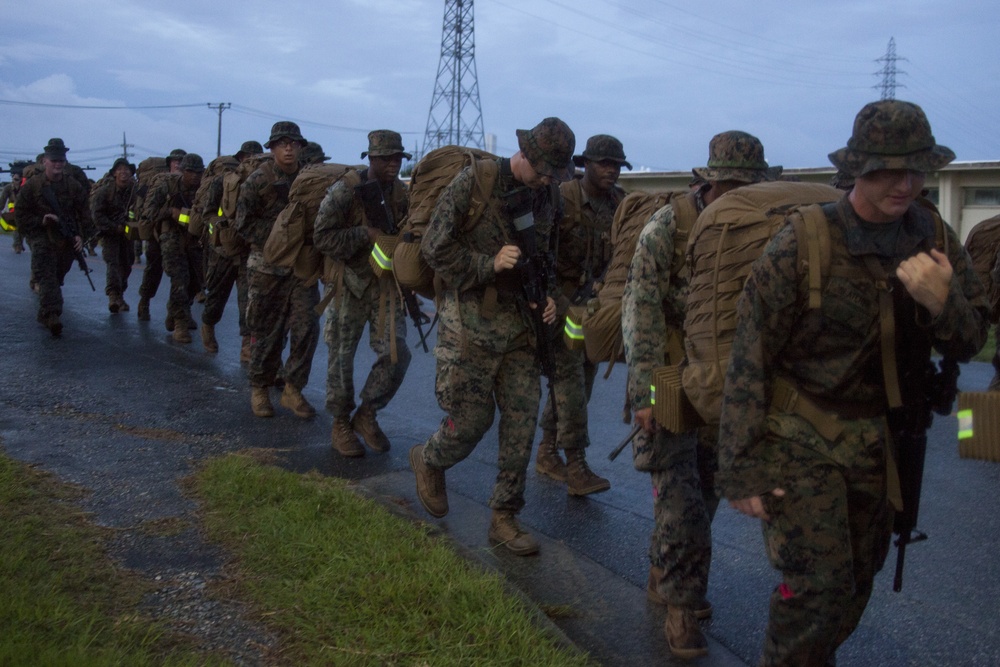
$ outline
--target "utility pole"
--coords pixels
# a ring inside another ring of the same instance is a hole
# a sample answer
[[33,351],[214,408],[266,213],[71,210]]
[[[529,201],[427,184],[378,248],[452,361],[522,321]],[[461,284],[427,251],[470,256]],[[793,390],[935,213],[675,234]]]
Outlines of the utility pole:
[[424,153],[448,144],[484,148],[484,133],[475,60],[473,0],[445,0],[440,60],[424,138]]
[[[882,69],[874,73],[877,76],[881,76],[881,84],[872,87],[881,91],[881,100],[895,100],[895,90],[897,86],[896,79],[896,74],[905,74],[905,72],[896,69],[896,62],[899,60],[907,60],[904,58],[897,57],[894,38],[890,38],[887,49],[886,54],[875,61],[884,63]],[[906,88],[901,83],[899,87]]]
[[219,103],[214,106],[210,103],[207,103],[208,108],[218,110],[218,122],[217,145],[217,157],[221,157],[221,140],[222,118],[222,112],[231,107],[231,103]]

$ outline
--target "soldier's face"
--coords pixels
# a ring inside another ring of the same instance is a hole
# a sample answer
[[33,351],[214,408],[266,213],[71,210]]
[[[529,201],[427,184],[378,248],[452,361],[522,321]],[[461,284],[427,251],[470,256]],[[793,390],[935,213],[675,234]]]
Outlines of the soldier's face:
[[387,156],[369,156],[369,176],[374,179],[382,183],[389,183],[397,178],[401,168],[403,158],[402,154],[398,154]]
[[281,169],[287,173],[292,173],[297,168],[302,147],[300,143],[286,138],[282,138],[271,143],[270,149],[272,153],[275,164]]
[[612,160],[602,160],[600,161],[588,160],[585,166],[585,173],[584,177],[591,185],[595,189],[601,192],[606,192],[610,190],[618,180],[621,172],[621,164]]
[[517,161],[516,166],[512,161],[512,166],[515,178],[530,189],[537,189],[549,185],[552,180],[550,176],[541,174],[535,169],[527,158],[521,154],[523,159]]
[[182,173],[182,179],[183,185],[187,188],[193,188],[199,185],[201,178],[203,172],[190,170],[185,169]]
[[43,159],[43,164],[45,171],[47,177],[51,179],[61,177],[64,171],[66,162],[65,158],[45,157]]
[[848,197],[858,215],[867,221],[879,223],[898,220],[920,193],[924,185],[925,175],[921,172],[899,169],[888,169],[875,171],[856,178],[854,188]]
[[131,171],[128,167],[123,165],[116,168],[114,172],[114,180],[117,187],[122,188],[126,186],[132,178]]

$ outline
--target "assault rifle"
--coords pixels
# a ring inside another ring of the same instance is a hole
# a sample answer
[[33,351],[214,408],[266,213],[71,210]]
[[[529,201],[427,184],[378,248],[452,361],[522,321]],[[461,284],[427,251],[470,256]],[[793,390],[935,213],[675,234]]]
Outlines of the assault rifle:
[[64,214],[50,185],[46,184],[42,189],[43,196],[47,202],[53,209],[58,220],[56,230],[60,236],[68,241],[73,249],[75,258],[80,268],[84,273],[93,291],[97,290],[90,276],[91,270],[87,264],[82,244],[80,251],[73,247],[73,238],[80,237],[83,241],[83,233],[79,221]]
[[[547,379],[547,390],[554,420],[558,420],[557,404],[554,386],[555,372],[555,354],[550,327],[544,322],[543,314],[547,301],[546,279],[548,274],[548,259],[538,251],[530,196],[520,195],[521,202],[507,201],[508,211],[514,215],[514,234],[521,253],[514,268],[510,272],[512,277],[516,277],[519,284],[518,300],[532,321],[536,342],[536,356],[542,373]],[[517,198],[520,193],[516,190],[513,194]],[[529,304],[536,304],[533,309]]]
[[927,441],[927,431],[933,420],[933,413],[944,415],[949,414],[957,392],[957,382],[960,370],[955,360],[945,358],[940,361],[940,370],[929,360],[906,373],[901,366],[900,387],[915,387],[915,395],[905,398],[903,407],[888,412],[888,425],[898,452],[897,461],[903,510],[895,513],[893,531],[896,535],[897,557],[892,589],[898,593],[901,589],[906,549],[909,544],[926,540],[927,534],[917,529],[917,524]]
[[[367,169],[362,174],[363,183],[356,187],[364,208],[367,220],[376,228],[389,235],[398,235],[398,229],[393,217],[391,208],[385,198],[381,186],[377,180],[367,180]],[[419,341],[425,353],[429,351],[426,340],[427,334],[423,330],[423,324],[431,321],[421,312],[416,294],[411,290],[404,290],[402,297],[407,312],[419,334]]]

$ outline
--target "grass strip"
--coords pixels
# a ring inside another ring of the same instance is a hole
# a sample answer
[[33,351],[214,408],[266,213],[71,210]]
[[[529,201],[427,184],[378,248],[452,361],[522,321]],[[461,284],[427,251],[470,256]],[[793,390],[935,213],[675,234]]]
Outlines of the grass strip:
[[84,666],[203,665],[209,657],[195,653],[177,638],[135,612],[147,586],[137,575],[116,568],[106,554],[107,531],[93,524],[76,504],[83,492],[0,452],[0,570],[3,582],[0,597],[0,665],[63,665]]
[[401,519],[374,502],[353,492],[346,481],[314,474],[299,475],[259,463],[246,455],[230,455],[206,462],[191,484],[203,504],[203,522],[209,538],[223,544],[235,557],[237,585],[282,639],[282,656],[295,665],[588,665],[588,656],[561,646],[533,620],[521,600],[506,593],[500,576],[480,570],[456,554],[445,541],[431,535],[427,527]]

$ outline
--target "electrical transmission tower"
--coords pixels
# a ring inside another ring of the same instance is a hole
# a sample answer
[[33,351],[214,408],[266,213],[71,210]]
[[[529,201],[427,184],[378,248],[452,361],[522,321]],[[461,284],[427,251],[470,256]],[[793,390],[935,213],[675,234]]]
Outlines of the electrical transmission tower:
[[484,133],[475,59],[473,0],[445,0],[440,60],[424,138],[424,153],[447,144],[484,148]]
[[[881,100],[891,100],[895,99],[895,91],[897,86],[896,79],[896,74],[905,74],[905,72],[896,69],[896,62],[899,60],[907,60],[904,58],[897,57],[894,38],[890,38],[887,49],[886,54],[875,61],[884,63],[883,68],[873,74],[881,77],[881,83],[873,87],[881,92]],[[905,88],[905,85],[899,84],[899,87]]]

